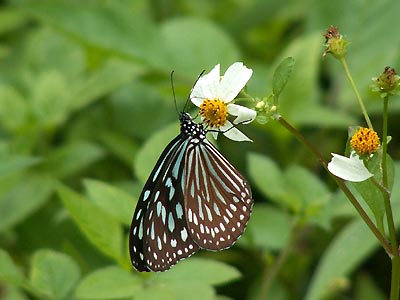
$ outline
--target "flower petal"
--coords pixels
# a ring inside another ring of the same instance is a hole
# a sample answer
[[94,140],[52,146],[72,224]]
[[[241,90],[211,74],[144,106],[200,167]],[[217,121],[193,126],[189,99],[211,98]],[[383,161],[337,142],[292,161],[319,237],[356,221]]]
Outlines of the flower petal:
[[329,162],[328,166],[328,170],[334,175],[345,180],[355,182],[359,182],[364,181],[373,176],[365,166],[363,160],[357,155],[351,155],[350,158],[333,153],[332,154],[332,158],[331,162]]
[[245,66],[244,66],[242,62],[236,62],[229,67],[222,78],[218,87],[216,95],[218,99],[227,103],[232,101],[246,84],[252,75],[253,71]]
[[218,63],[209,73],[204,75],[198,79],[196,83],[191,92],[190,97],[192,103],[199,107],[202,102],[206,99],[212,99],[216,98],[217,93],[217,89],[220,82],[220,66]]
[[251,141],[252,143],[252,140],[250,139],[232,124],[231,122],[227,121],[224,125],[220,127],[220,131],[228,138],[235,141]]
[[218,136],[218,132],[216,131],[212,131],[211,133],[214,139],[217,140]]
[[228,103],[227,108],[228,113],[238,117],[232,123],[236,124],[240,123],[247,124],[251,122],[255,119],[256,115],[256,111],[253,110],[243,106],[235,104],[229,104]]

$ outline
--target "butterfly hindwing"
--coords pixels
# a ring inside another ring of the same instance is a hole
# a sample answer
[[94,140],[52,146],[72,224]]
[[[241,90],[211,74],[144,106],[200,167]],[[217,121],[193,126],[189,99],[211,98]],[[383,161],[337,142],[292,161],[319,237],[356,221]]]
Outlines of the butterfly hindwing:
[[184,190],[184,196],[187,214],[188,226],[191,235],[195,242],[202,248],[210,250],[219,250],[231,247],[244,231],[251,213],[253,202],[250,188],[247,182],[244,178],[222,155],[206,138],[202,143],[190,144],[187,151],[187,159],[186,186]]

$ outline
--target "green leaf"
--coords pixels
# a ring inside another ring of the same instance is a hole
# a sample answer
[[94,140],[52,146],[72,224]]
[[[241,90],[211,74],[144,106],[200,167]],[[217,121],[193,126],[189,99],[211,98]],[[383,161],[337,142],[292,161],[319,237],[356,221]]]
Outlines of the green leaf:
[[9,130],[14,131],[18,129],[24,125],[27,121],[28,115],[28,107],[26,102],[23,97],[16,89],[11,86],[5,85],[0,85],[0,123]]
[[297,117],[306,110],[310,109],[317,105],[317,96],[316,89],[318,77],[319,65],[321,61],[321,33],[313,33],[294,40],[284,52],[281,57],[293,57],[296,61],[296,67],[291,74],[291,78],[281,95],[280,106],[280,112],[290,120]]
[[[60,72],[62,75],[60,79],[68,81],[68,92],[64,96],[69,95],[69,92],[73,90],[77,82],[81,82],[83,76],[87,77],[87,57],[82,46],[77,43],[70,38],[62,35],[48,27],[42,26],[38,26],[37,30],[33,31],[29,36],[25,50],[26,56],[23,63],[29,66],[28,70],[32,70],[36,76],[29,76],[26,80],[30,87],[31,91],[38,91],[36,87],[38,76],[42,77],[53,72],[60,78]],[[54,99],[56,104],[59,100]],[[47,91],[43,91],[45,95]]]
[[[205,69],[210,69],[219,63],[222,64],[222,69],[226,68],[234,62],[238,60],[239,54],[238,50],[236,46],[229,36],[213,23],[206,20],[190,17],[183,17],[181,18],[175,18],[168,21],[163,24],[161,30],[163,38],[163,46],[166,52],[166,57],[159,56],[158,64],[163,66],[165,70],[175,70],[177,74],[186,74],[190,76],[195,76]],[[212,51],[209,50],[212,46]]]
[[356,300],[368,300],[385,299],[386,295],[379,289],[378,284],[375,279],[368,276],[367,273],[361,273],[358,277],[357,283],[355,288],[355,292],[356,296],[353,298]]
[[42,294],[42,295],[51,299],[67,299],[67,296],[70,294],[80,278],[80,271],[76,263],[68,256],[62,253],[56,252],[52,250],[39,250],[34,254],[31,267],[30,278],[30,283],[33,288]]
[[214,299],[215,300],[233,300],[233,298],[223,295],[216,295]]
[[219,285],[239,279],[241,276],[239,272],[232,266],[217,261],[198,258],[191,258],[190,260],[186,260],[181,262],[175,266],[169,271],[165,273],[157,274],[156,279],[170,282],[175,281],[187,281],[200,282],[211,285]]
[[[354,186],[358,192],[362,197],[369,207],[373,213],[379,228],[383,230],[383,221],[385,214],[385,210],[384,199],[382,193],[377,186],[373,183],[373,179],[371,178],[365,181],[356,183],[356,182],[349,183]],[[370,172],[374,174],[374,179],[381,182],[380,155],[375,155],[368,164],[368,168]],[[389,190],[392,190],[394,178],[394,165],[391,157],[387,154],[387,162],[388,178]]]
[[269,205],[264,205],[259,203],[253,207],[252,217],[245,234],[242,239],[238,240],[240,244],[250,233],[251,237],[251,242],[255,244],[258,247],[270,250],[279,250],[285,247],[288,242],[291,230],[291,219],[288,213]]
[[[288,199],[294,199],[292,203],[288,202],[295,211],[300,212],[305,220],[309,222],[316,219],[318,220],[320,215],[324,212],[324,209],[332,195],[322,181],[312,173],[303,167],[293,165],[285,171],[285,175],[284,177],[291,195]],[[325,222],[329,221],[325,218]],[[322,217],[321,221],[324,221]]]
[[131,167],[133,160],[133,156],[134,158],[138,149],[138,145],[132,141],[132,138],[122,134],[115,131],[105,131],[100,134],[100,139],[103,144],[114,154],[125,163]]
[[97,206],[89,201],[84,197],[68,188],[64,186],[60,186],[58,190],[59,195],[66,208],[69,210],[72,218],[89,241],[100,251],[106,255],[113,258],[118,261],[123,261],[122,254],[126,252],[122,250],[123,240],[122,229],[120,225],[114,218]]
[[190,281],[178,280],[180,281],[171,281],[167,283],[162,283],[158,282],[148,285],[146,289],[140,290],[136,295],[135,299],[167,300],[187,299],[194,300],[215,300],[215,293],[214,289],[210,286],[202,282]]
[[59,178],[63,178],[71,176],[87,167],[104,156],[104,152],[102,148],[95,144],[90,143],[81,141],[83,142],[73,142],[63,146],[57,149],[50,153],[46,161],[42,165],[43,169],[55,176]]
[[111,266],[100,269],[98,269],[84,277],[79,284],[74,295],[78,299],[96,300],[105,299],[115,299],[130,298],[136,294],[142,287],[142,280],[137,276],[135,276],[119,267],[114,266]]
[[373,184],[372,179],[369,179],[363,182],[357,182],[359,183],[354,182],[348,183],[353,186],[354,186],[357,191],[362,197],[362,199],[366,202],[373,213],[378,227],[382,229],[383,227],[383,221],[385,213],[385,209],[383,197],[382,192],[378,188],[378,187]]
[[5,284],[7,285],[2,285],[2,300],[29,300],[28,296],[20,290],[20,289],[13,285],[9,285]]
[[285,206],[295,213],[301,216],[306,222],[313,221],[318,223],[323,226],[327,226],[328,220],[324,214],[326,212],[325,208],[328,201],[331,196],[329,191],[323,183],[315,176],[310,172],[303,168],[298,166],[293,166],[282,172],[278,167],[275,162],[268,158],[257,154],[249,154],[249,173],[257,188],[271,200],[281,206]]
[[53,192],[56,184],[55,180],[49,177],[31,174],[28,176],[24,177],[23,181],[17,183],[10,189],[1,195],[0,196],[0,231],[5,230],[20,222],[30,214],[37,210],[50,196]]
[[75,88],[69,100],[71,104],[72,111],[76,111],[88,106],[95,101],[101,100],[102,96],[109,94],[117,88],[126,83],[131,81],[142,73],[142,68],[131,64],[129,64],[121,60],[113,59],[105,61],[101,67],[95,71],[86,79],[81,81]]
[[156,163],[162,152],[166,147],[171,140],[179,134],[179,128],[177,122],[173,122],[175,123],[160,130],[150,137],[139,151],[135,159],[135,172],[140,181],[145,182],[149,176]]
[[0,248],[0,280],[3,281],[16,285],[22,285],[22,284],[25,280],[24,276],[22,272],[19,268],[13,261],[8,253],[4,250]]
[[12,155],[1,155],[0,158],[0,178],[7,176],[15,172],[17,172],[28,168],[40,162],[41,160],[40,158],[36,157],[21,155],[16,155],[10,154]]
[[280,63],[276,69],[275,69],[272,81],[272,85],[274,96],[278,99],[281,93],[288,81],[293,70],[295,64],[295,60],[291,57],[288,57],[283,60]]
[[279,201],[279,199],[282,199],[287,192],[287,189],[283,178],[283,174],[279,167],[273,160],[268,157],[259,154],[251,153],[248,156],[248,162],[249,174],[252,181],[259,190],[267,197],[271,198],[272,201]]
[[357,123],[357,119],[346,112],[336,111],[328,107],[324,106],[310,105],[309,107],[305,107],[301,108],[296,112],[296,122],[305,126],[320,126],[333,128],[335,127],[341,129],[349,124]]
[[[115,117],[113,119],[113,124],[130,137],[134,137],[142,140],[146,140],[154,133],[164,127],[173,120],[178,124],[178,119],[173,100],[171,88],[168,85],[167,92],[163,92],[164,86],[161,87],[154,84],[147,83],[137,80],[116,90],[111,96],[111,111],[107,112]],[[185,86],[183,98],[186,98],[190,89]],[[135,120],[135,124],[140,124],[140,126],[132,126],[132,120]],[[183,107],[184,104],[178,103],[178,107]],[[180,91],[176,85],[176,92]],[[131,152],[130,159],[134,157]],[[177,99],[182,98],[177,94]],[[168,77],[163,76],[164,80]]]
[[128,8],[123,2],[116,1],[111,2],[71,1],[61,0],[56,2],[48,0],[46,1],[27,1],[20,7],[25,11],[58,30],[99,51],[109,53],[114,56],[127,57],[135,61],[150,61],[153,57],[152,53],[156,52],[157,48],[157,42],[162,40],[151,21],[139,7]]
[[47,128],[51,128],[54,127],[62,121],[67,115],[70,103],[68,101],[68,95],[71,90],[62,74],[58,71],[53,70],[51,71],[44,72],[36,78],[32,93],[32,111],[38,122],[43,126]]
[[378,245],[377,241],[366,225],[362,220],[357,219],[346,226],[334,239],[323,255],[316,270],[313,275],[305,300],[317,300],[321,299],[340,288],[337,284],[359,264],[376,249]]
[[155,273],[144,285],[145,288],[137,292],[136,298],[141,299],[161,299],[165,300],[170,299],[186,299],[203,300],[214,299],[215,293],[211,285],[220,285],[240,278],[240,273],[233,267],[221,262],[198,258],[192,258],[189,260],[184,260],[165,273]]
[[117,188],[113,186],[100,181],[94,180],[85,180],[84,183],[89,199],[99,207],[108,213],[112,216],[118,221],[124,224],[130,226],[134,209],[136,206],[137,200],[133,197],[124,191]]
[[15,9],[11,8],[10,8],[6,7],[2,7],[2,9],[0,12],[0,34],[3,35],[3,34],[11,31],[16,29],[21,26],[28,21],[25,15],[23,14],[19,11]]

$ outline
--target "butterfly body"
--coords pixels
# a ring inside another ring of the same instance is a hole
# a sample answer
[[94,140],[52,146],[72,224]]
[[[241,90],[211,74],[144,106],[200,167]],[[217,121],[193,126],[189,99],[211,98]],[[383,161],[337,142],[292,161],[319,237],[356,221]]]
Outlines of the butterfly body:
[[200,249],[219,250],[231,247],[244,231],[251,213],[253,202],[250,187],[244,178],[222,155],[206,138],[207,131],[202,124],[196,124],[188,113],[180,113],[181,133],[167,145],[151,173],[142,191],[134,214],[130,231],[129,242],[130,254],[132,263],[138,271],[165,271],[175,264],[180,260],[188,257]]

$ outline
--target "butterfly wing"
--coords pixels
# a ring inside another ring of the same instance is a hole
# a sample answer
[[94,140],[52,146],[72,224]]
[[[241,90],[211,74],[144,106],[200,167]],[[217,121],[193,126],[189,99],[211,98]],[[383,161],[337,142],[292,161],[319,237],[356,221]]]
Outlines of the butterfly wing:
[[192,239],[188,231],[183,198],[185,155],[188,144],[188,139],[183,139],[180,134],[165,148],[147,181],[140,196],[133,218],[129,238],[129,245],[131,260],[135,268],[139,271],[165,271],[180,260],[189,256],[200,249]]
[[190,143],[186,153],[186,167],[184,195],[189,232],[196,244],[202,248],[210,250],[219,250],[231,247],[244,231],[250,216],[253,204],[252,194],[249,185],[245,179],[223,156],[206,138],[201,143]]

